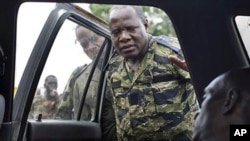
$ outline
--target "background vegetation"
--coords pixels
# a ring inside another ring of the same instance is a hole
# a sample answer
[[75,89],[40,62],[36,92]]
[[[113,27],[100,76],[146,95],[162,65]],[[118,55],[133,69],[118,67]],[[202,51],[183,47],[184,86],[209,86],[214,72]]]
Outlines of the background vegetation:
[[[172,25],[172,23],[167,15],[161,9],[152,7],[143,6],[143,9],[147,18],[148,18],[149,24],[149,33],[155,36],[164,34],[165,35],[173,36],[176,37],[176,34]],[[107,22],[109,11],[109,10],[111,7],[111,5],[110,5],[91,4],[90,5],[90,9],[92,13],[103,20]]]

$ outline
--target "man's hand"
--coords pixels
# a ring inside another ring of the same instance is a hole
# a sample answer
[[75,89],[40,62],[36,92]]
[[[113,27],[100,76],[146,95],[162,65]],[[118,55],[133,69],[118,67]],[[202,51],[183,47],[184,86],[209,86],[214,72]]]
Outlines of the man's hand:
[[186,63],[185,60],[182,60],[177,57],[173,55],[169,55],[168,58],[168,59],[178,66],[182,69],[188,72],[188,68]]

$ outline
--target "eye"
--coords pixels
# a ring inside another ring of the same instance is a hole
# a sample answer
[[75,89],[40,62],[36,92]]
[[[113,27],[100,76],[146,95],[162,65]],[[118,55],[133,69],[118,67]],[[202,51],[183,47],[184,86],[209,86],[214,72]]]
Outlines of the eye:
[[121,32],[121,30],[117,29],[116,30],[112,30],[111,33],[113,36],[118,36]]
[[90,41],[86,40],[80,43],[83,48],[86,49],[88,46],[89,42]]
[[128,26],[127,31],[132,32],[134,32],[135,28],[133,27],[129,27]]
[[127,27],[126,31],[127,29],[127,31],[133,33],[131,32],[135,32],[136,28],[140,27],[138,26],[129,26],[131,27]]
[[48,84],[53,85],[51,84],[57,85],[57,83],[55,82],[48,82]]

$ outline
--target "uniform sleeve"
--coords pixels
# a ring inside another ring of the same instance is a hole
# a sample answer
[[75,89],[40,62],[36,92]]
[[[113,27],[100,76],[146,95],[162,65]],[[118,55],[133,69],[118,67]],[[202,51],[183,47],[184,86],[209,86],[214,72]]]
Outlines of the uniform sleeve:
[[113,98],[111,97],[106,96],[103,101],[102,114],[101,119],[102,133],[104,141],[116,141],[117,137],[116,139],[116,125],[114,111],[112,105],[112,100],[109,98]]
[[72,104],[73,106],[72,101],[70,96],[65,100],[63,100],[63,97],[59,102],[59,104],[56,116],[57,119],[71,120],[72,118],[72,111],[73,107]]
[[102,109],[101,122],[102,132],[103,140],[106,141],[115,141],[117,140],[116,131],[116,124],[114,111],[113,106],[113,97],[111,91],[111,89],[110,84],[108,79],[108,85],[106,89],[105,95],[103,101]]
[[[83,89],[81,92],[80,87],[82,87],[84,89],[83,87],[85,87],[82,83],[78,84],[79,83],[75,83],[73,90],[73,98],[72,96],[74,103],[74,118],[77,119],[77,114],[78,114],[81,102],[83,93]],[[91,108],[87,101],[89,100],[87,99],[88,93],[86,93],[86,95],[84,103],[81,114],[81,120],[91,120]],[[81,82],[83,82],[82,80]],[[89,87],[91,87],[90,85]]]
[[83,71],[86,69],[87,65],[85,63],[85,65],[78,67],[74,70],[70,76],[62,94],[63,94],[62,99],[59,106],[56,117],[60,119],[73,119],[73,115],[74,101],[73,103],[74,94],[73,92],[76,79],[81,73]]
[[[189,72],[186,71],[182,69],[178,66],[174,64],[173,65],[173,66],[177,73],[180,77],[181,78],[183,79],[180,81],[185,83],[185,89],[186,91],[191,97],[188,102],[190,106],[192,112],[194,112],[199,109],[199,106],[197,100],[196,95],[192,82]],[[174,55],[178,57],[180,59],[185,59],[183,54],[182,50],[180,50],[177,52],[172,51],[172,55]],[[175,42],[170,42],[171,45],[176,46],[180,48],[179,42],[176,40],[172,40]]]
[[62,94],[62,97],[59,102],[58,110],[57,111],[56,118],[61,119],[69,120],[72,119],[72,111],[73,107],[72,94],[73,96],[72,89],[73,89],[71,85],[70,84],[73,78],[74,70],[73,72],[68,80],[67,84],[66,85]]
[[[186,88],[185,86],[186,91],[191,97],[188,102],[190,106],[192,112],[195,113],[197,109],[198,111],[199,107],[197,100],[196,95],[191,79],[189,72],[186,71],[177,66],[178,65],[173,64],[178,73],[181,77],[182,79],[183,77],[183,82],[187,83],[186,84]],[[178,52],[177,57],[181,58],[180,57],[184,59],[183,53],[180,50],[179,53]]]

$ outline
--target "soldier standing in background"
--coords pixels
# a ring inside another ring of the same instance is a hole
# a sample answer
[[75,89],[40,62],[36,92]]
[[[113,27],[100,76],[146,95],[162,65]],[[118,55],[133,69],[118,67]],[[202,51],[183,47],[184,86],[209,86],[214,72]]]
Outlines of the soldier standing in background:
[[[84,64],[84,65],[77,68],[73,71],[65,87],[63,94],[64,95],[59,107],[57,114],[58,117],[62,119],[76,119],[76,118],[82,97],[83,93],[88,77],[89,74],[93,65],[93,61],[89,64]],[[104,38],[98,35],[92,31],[84,27],[78,25],[75,30],[77,40],[80,44],[82,46],[83,50],[88,56],[91,60],[94,60],[104,40]],[[90,120],[94,114],[94,110],[96,102],[96,97],[98,88],[99,80],[99,75],[94,75],[88,89],[82,112],[81,119],[86,120]],[[94,70],[99,72],[95,73],[100,75],[100,71],[98,67]]]
[[52,75],[48,75],[45,79],[44,88],[38,89],[36,94],[35,94],[31,108],[29,115],[29,118],[37,119],[38,115],[41,114],[42,114],[42,119],[55,119],[56,117],[56,113],[59,103],[60,99],[57,91],[58,83],[56,76]]

